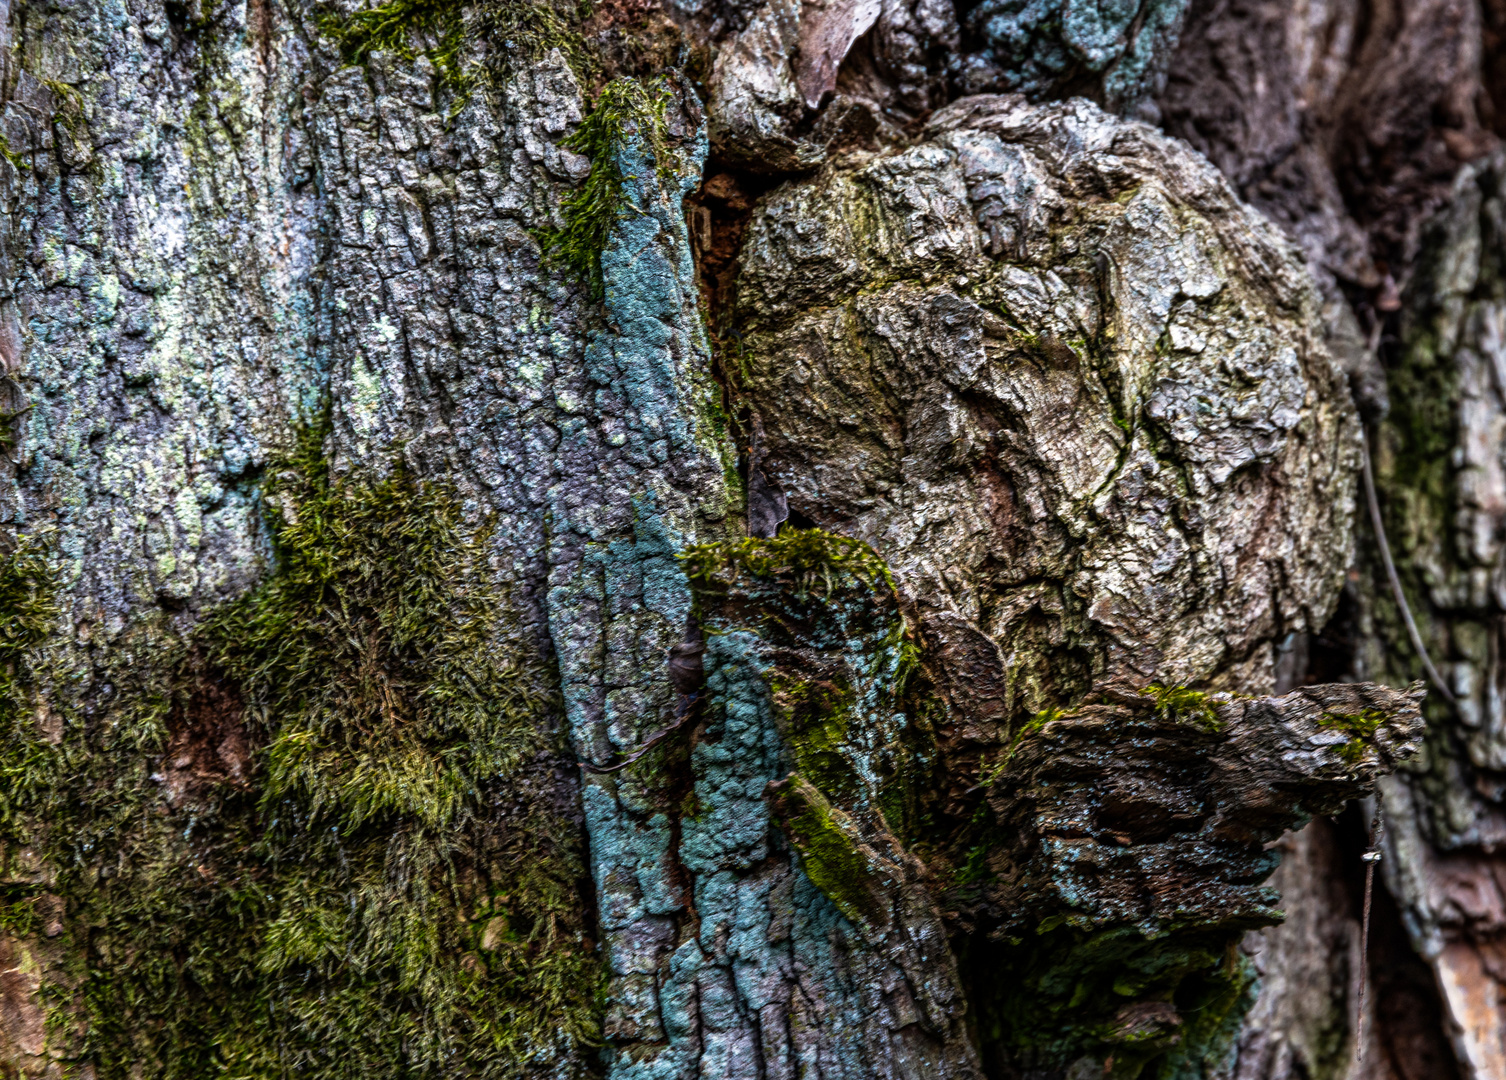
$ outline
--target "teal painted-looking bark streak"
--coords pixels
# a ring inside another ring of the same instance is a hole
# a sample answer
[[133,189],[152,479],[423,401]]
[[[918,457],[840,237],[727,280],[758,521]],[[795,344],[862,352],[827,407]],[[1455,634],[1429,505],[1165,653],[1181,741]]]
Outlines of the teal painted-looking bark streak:
[[[705,422],[714,390],[681,200],[698,183],[707,143],[698,131],[672,162],[655,160],[646,121],[623,126],[623,139],[612,148],[622,180],[622,206],[601,256],[604,318],[587,346],[580,389],[560,398],[559,480],[549,492],[551,581],[547,601],[550,632],[557,646],[568,725],[577,750],[584,759],[604,760],[633,747],[673,715],[675,700],[664,668],[665,650],[682,635],[691,609],[691,593],[675,558],[685,546],[718,535],[730,509],[722,462],[729,453]],[[694,957],[674,952],[685,901],[674,865],[674,830],[658,784],[634,772],[586,779],[583,796],[601,928],[611,973],[607,1025],[613,1076],[679,1076],[698,1054]]]
[[[700,813],[685,822],[681,858],[696,878],[695,899],[701,927],[696,939],[683,945],[676,957],[684,971],[696,971],[702,1031],[701,1076],[748,1076],[756,1055],[775,1065],[810,1067],[821,1056],[825,1076],[855,1078],[885,1075],[867,1053],[863,1031],[872,1011],[847,964],[859,933],[799,868],[799,857],[770,848],[776,836],[763,793],[769,781],[785,776],[791,764],[775,725],[760,637],[745,630],[711,636],[707,651],[709,720],[692,758]],[[810,1038],[803,1048],[793,1032],[791,990],[797,978],[806,992],[816,991],[822,1005],[825,1039]],[[772,854],[795,872],[754,872]],[[758,1016],[757,1028],[746,1020]]]
[[[826,1080],[944,1075],[930,1035],[908,1046],[915,1019],[895,1011],[882,988],[905,984],[901,964],[845,919],[810,881],[770,820],[763,789],[791,768],[773,713],[758,636],[729,625],[711,627],[705,725],[690,761],[694,798],[675,800],[653,758],[620,773],[585,778],[583,798],[602,937],[611,974],[605,1023],[612,1080],[658,1080],[703,1074],[733,1080],[819,1069]],[[693,544],[722,539],[731,502],[724,466],[730,454],[713,427],[713,393],[681,200],[694,182],[706,149],[699,136],[670,171],[653,158],[647,133],[626,128],[618,153],[625,205],[602,255],[604,319],[585,352],[586,385],[561,407],[560,480],[551,491],[549,626],[558,651],[567,722],[581,758],[602,762],[632,749],[673,717],[676,703],[664,668],[665,650],[683,634],[693,597],[675,557]],[[905,659],[893,623],[860,628],[852,620],[869,613],[845,604],[856,582],[845,580],[831,604],[815,603],[826,638],[820,647],[846,659],[864,683],[856,695],[854,728],[887,743],[896,715],[871,706],[869,684],[888,690]],[[960,1001],[938,1004],[934,986],[915,987],[917,1018],[933,1027],[960,1013]],[[855,773],[876,775],[877,749],[859,740],[851,747]],[[924,940],[945,953],[945,939],[934,933]]]
[[914,661],[887,569],[867,544],[814,530],[788,530],[778,537],[697,546],[684,557],[708,640],[706,721],[692,755],[696,812],[684,821],[681,862],[696,878],[697,942],[706,1076],[792,1076],[819,1060],[822,1078],[971,1077],[977,1066],[963,1030],[964,1003],[939,915],[880,807],[891,788],[915,784],[914,766],[924,753],[902,702],[905,672]]

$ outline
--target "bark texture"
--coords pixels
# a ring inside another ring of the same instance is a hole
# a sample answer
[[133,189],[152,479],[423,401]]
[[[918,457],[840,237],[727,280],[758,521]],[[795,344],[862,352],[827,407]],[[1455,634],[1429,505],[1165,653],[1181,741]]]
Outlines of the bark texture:
[[[1427,961],[1440,991],[1441,1039],[1377,1034],[1381,1044],[1366,1068],[1378,1075],[1436,1075],[1446,1042],[1463,1076],[1496,1076],[1506,1072],[1490,964],[1497,898],[1491,732],[1502,707],[1494,700],[1493,579],[1499,572],[1501,410],[1491,327],[1499,290],[1499,167],[1491,156],[1501,126],[1499,11],[1493,4],[1362,4],[1274,7],[1211,3],[1194,8],[1161,103],[1167,129],[1207,153],[1249,199],[1297,237],[1326,296],[1329,344],[1344,363],[1370,429],[1381,508],[1405,594],[1458,708],[1433,697],[1428,751],[1385,789],[1386,875],[1412,944]],[[1293,671],[1307,665],[1329,677],[1401,679],[1422,674],[1365,514],[1357,570],[1336,621],[1312,642],[1293,640]],[[1251,1039],[1271,1045],[1255,1075],[1287,1075],[1289,1069],[1345,1071],[1316,1034],[1339,1027],[1337,1012],[1317,1010],[1305,1021],[1252,1020]],[[1274,955],[1267,980],[1300,998],[1302,958],[1288,972]],[[1332,842],[1319,837],[1292,842],[1319,860],[1337,855]],[[1268,935],[1276,954],[1284,929]]]
[[[1503,166],[1492,156],[1502,12],[1460,0],[1318,6],[913,0],[388,0],[12,0],[4,13],[0,359],[5,363],[0,679],[0,1071],[14,1076],[608,1076],[613,1078],[1337,1077],[1350,1069],[1357,970],[1358,811],[1381,777],[1388,830],[1364,1076],[1506,1075],[1495,975],[1501,946],[1499,584],[1506,472]],[[1365,522],[1362,421],[1404,585],[1458,706],[1425,695]]]

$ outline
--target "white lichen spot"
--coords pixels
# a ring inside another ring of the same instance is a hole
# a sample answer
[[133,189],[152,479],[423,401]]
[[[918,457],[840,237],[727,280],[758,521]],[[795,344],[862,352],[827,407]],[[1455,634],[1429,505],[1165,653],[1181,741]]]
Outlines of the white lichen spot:
[[347,399],[346,413],[357,430],[364,435],[369,435],[374,431],[382,398],[382,387],[380,381],[367,365],[363,357],[357,356],[352,363],[348,383],[349,393]]
[[371,329],[377,333],[382,339],[389,343],[395,342],[400,337],[400,330],[389,321],[385,313],[384,313],[371,323]]
[[531,387],[539,390],[543,387],[545,375],[545,369],[543,364],[535,360],[522,362],[516,367],[518,378]]

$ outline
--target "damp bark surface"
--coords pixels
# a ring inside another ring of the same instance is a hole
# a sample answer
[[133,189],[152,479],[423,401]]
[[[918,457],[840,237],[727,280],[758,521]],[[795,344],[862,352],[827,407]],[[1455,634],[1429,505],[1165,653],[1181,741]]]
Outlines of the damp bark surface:
[[[1506,515],[1506,206],[1499,4],[1446,0],[1282,8],[1208,0],[595,0],[9,0],[0,73],[0,1074],[19,1077],[605,1077],[632,1080],[1506,1077],[1506,1021],[1497,1004],[1502,941],[1502,520]],[[1368,949],[1358,938],[1371,820],[1383,822]],[[1430,688],[1407,618],[1440,675]]]

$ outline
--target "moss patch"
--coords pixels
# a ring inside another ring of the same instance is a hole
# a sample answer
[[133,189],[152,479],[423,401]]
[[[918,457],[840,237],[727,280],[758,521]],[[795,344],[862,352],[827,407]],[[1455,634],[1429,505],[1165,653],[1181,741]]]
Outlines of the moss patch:
[[55,599],[56,582],[49,560],[49,534],[21,536],[12,550],[0,558],[0,831],[20,828],[19,807],[48,783],[50,775],[24,700],[24,689],[29,682],[29,655],[45,639],[59,611]]
[[7,137],[0,132],[0,157],[2,157],[17,170],[29,170],[29,164],[23,156],[12,148]]
[[1211,734],[1220,732],[1224,726],[1217,714],[1214,701],[1209,693],[1182,686],[1167,686],[1160,684],[1150,684],[1145,692],[1154,698],[1157,710],[1163,715]]
[[802,678],[776,671],[770,676],[769,684],[775,706],[780,712],[781,730],[785,731],[798,772],[830,798],[848,802],[857,796],[860,784],[842,750],[852,718],[855,693],[844,681]]
[[559,48],[582,83],[588,82],[596,67],[579,32],[579,24],[590,16],[591,0],[389,0],[344,16],[328,10],[316,17],[319,31],[336,42],[346,63],[362,63],[373,51],[391,52],[410,62],[422,54],[434,64],[444,82],[460,102],[479,84],[509,73],[516,64],[537,61],[553,48]]
[[801,867],[810,879],[849,921],[869,925],[885,920],[887,914],[882,905],[883,885],[875,880],[873,870],[846,815],[803,777],[792,775],[770,791],[774,806],[801,858]]
[[[599,966],[585,924],[578,829],[561,815],[553,775],[557,680],[522,636],[485,562],[487,532],[465,522],[455,493],[395,469],[385,478],[334,478],[320,454],[324,429],[309,428],[266,486],[277,569],[255,591],[209,615],[188,641],[174,645],[158,628],[122,654],[107,693],[70,706],[58,744],[24,737],[38,783],[3,798],[10,833],[38,843],[57,870],[72,968],[48,987],[55,1043],[105,1077],[470,1076],[573,1075],[598,1035]],[[31,570],[17,574],[16,641],[31,640],[41,617]],[[217,754],[243,757],[237,772],[200,768]]]
[[993,786],[1007,769],[1014,755],[1025,740],[1043,730],[1046,725],[1067,715],[1063,710],[1055,707],[1049,707],[1038,712],[1016,732],[1005,752],[996,764],[986,770],[982,783],[984,787]]
[[1155,940],[1128,928],[1093,934],[1057,925],[1045,928],[1035,939],[1014,944],[973,941],[966,946],[960,961],[971,977],[979,1035],[985,1054],[1002,1052],[1021,1069],[1053,1073],[1086,1054],[1102,1061],[1092,1075],[1118,1078],[1203,1076],[1204,1059],[1225,1052],[1229,1025],[1238,1026],[1254,977],[1243,957],[1219,930]]
[[875,864],[858,838],[890,835],[883,843],[924,844],[930,832],[931,769],[936,759],[934,715],[939,708],[921,666],[919,650],[905,623],[890,572],[881,557],[864,542],[819,529],[784,529],[775,538],[752,538],[691,547],[681,556],[703,628],[710,634],[750,630],[758,634],[778,733],[784,745],[784,768],[793,770],[778,811],[811,879],[847,917],[871,922],[887,910],[882,886],[870,882]]
[[1339,752],[1345,761],[1352,764],[1363,757],[1379,727],[1386,718],[1386,714],[1377,709],[1368,709],[1361,713],[1354,714],[1325,712],[1319,719],[1319,725],[1325,729],[1338,731],[1351,736]]
[[666,111],[671,95],[663,82],[651,87],[625,76],[607,84],[583,122],[562,145],[591,159],[591,170],[581,188],[563,202],[564,227],[547,232],[542,238],[547,263],[564,267],[581,280],[588,282],[593,299],[601,300],[606,289],[600,260],[618,220],[627,210],[621,149],[628,134],[639,135],[653,155],[653,166],[665,175],[677,167],[678,159],[667,139]]
[[870,589],[885,588],[892,592],[895,584],[886,563],[865,542],[817,529],[784,529],[775,538],[750,538],[726,543],[698,545],[688,549],[682,557],[687,576],[700,592],[722,592],[746,577],[775,580],[795,594],[831,597],[841,584],[844,573]]

